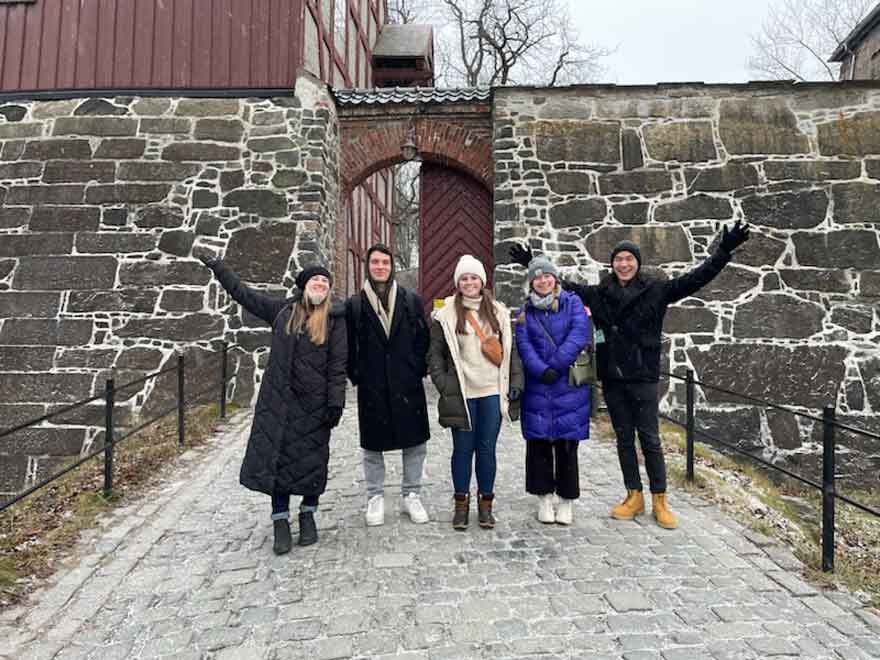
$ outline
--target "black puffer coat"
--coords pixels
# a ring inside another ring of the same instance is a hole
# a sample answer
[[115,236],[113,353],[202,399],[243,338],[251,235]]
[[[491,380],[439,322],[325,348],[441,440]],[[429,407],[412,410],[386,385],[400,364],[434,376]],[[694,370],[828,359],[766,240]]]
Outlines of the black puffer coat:
[[430,438],[426,399],[423,380],[427,373],[426,359],[429,341],[429,333],[424,316],[422,299],[417,295],[398,285],[389,337],[386,334],[379,318],[363,292],[359,292],[346,302],[346,313],[348,328],[348,374],[352,384],[357,385],[360,444],[365,449],[375,451],[396,450],[421,444]]
[[[731,258],[730,254],[719,247],[712,255],[696,268],[682,276],[666,280],[653,279],[639,273],[627,287],[621,287],[613,273],[607,276],[597,285],[581,285],[564,281],[562,287],[577,294],[590,309],[596,331],[601,333],[596,339],[598,375],[602,381],[658,382],[660,373],[661,338],[664,318],[668,306],[695,293],[718,275]],[[604,334],[604,341],[599,341]]]
[[[347,346],[344,305],[334,304],[329,316],[327,340],[321,347],[313,344],[306,334],[298,336],[287,335],[285,330],[292,308],[302,294],[297,291],[294,297],[286,300],[264,294],[242,284],[239,277],[221,262],[214,267],[216,277],[229,295],[251,313],[272,326],[273,331],[269,358],[256,403],[252,428],[240,473],[240,483],[249,489],[270,494],[320,495],[326,488],[331,428],[324,422],[328,407],[344,407]],[[295,393],[291,381],[292,370],[298,374]]]

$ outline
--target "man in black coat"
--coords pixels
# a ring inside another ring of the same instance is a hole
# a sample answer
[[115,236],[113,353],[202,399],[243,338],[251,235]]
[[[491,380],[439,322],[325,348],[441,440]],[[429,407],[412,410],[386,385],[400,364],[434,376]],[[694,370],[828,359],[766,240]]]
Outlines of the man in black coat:
[[[731,230],[724,228],[718,247],[701,265],[682,276],[666,280],[650,278],[641,273],[642,258],[638,246],[629,241],[620,241],[609,255],[612,271],[595,286],[562,281],[563,288],[575,292],[590,309],[596,330],[595,343],[597,347],[598,373],[617,440],[618,455],[627,491],[626,499],[610,512],[617,519],[630,520],[645,510],[634,437],[637,431],[648,474],[652,496],[652,513],[662,528],[677,528],[677,517],[669,510],[666,498],[666,468],[659,435],[658,384],[660,373],[661,337],[664,317],[668,306],[695,293],[718,275],[731,258],[733,251],[749,238],[749,229],[737,221]],[[515,262],[525,265],[532,259],[531,250],[517,245],[509,251]]]
[[418,295],[398,285],[395,280],[393,254],[388,247],[377,243],[368,249],[365,261],[366,276],[362,290],[346,302],[349,347],[348,376],[357,389],[360,438],[368,500],[365,517],[367,526],[384,524],[384,484],[385,476],[384,451],[402,449],[403,475],[401,488],[402,508],[416,524],[428,522],[429,517],[420,500],[422,473],[429,433],[427,408],[423,380],[427,372],[426,357],[429,344],[429,332],[424,318],[423,303]]

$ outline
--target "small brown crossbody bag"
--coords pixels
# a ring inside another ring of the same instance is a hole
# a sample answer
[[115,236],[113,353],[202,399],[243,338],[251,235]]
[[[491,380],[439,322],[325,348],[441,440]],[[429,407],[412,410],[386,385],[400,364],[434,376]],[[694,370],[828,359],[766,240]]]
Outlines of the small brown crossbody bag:
[[503,348],[497,336],[491,336],[487,337],[472,313],[469,312],[466,318],[480,340],[482,353],[491,363],[497,367],[502,366],[503,356]]

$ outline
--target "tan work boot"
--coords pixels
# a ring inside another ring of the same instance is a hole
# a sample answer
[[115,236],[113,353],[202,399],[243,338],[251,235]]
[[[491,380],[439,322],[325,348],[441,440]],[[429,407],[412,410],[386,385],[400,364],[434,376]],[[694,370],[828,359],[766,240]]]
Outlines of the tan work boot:
[[636,516],[645,512],[645,503],[643,494],[641,490],[628,490],[625,500],[611,510],[611,516],[616,519],[621,520],[633,520]]
[[669,509],[665,493],[652,494],[652,512],[653,516],[659,525],[666,529],[675,529],[678,525],[678,521],[675,515]]

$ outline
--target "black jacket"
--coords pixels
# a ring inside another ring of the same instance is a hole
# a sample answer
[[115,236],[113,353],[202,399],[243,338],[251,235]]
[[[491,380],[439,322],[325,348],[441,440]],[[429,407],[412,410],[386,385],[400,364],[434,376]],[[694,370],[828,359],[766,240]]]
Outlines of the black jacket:
[[[306,335],[287,335],[285,329],[293,305],[302,295],[298,291],[293,298],[285,299],[270,296],[243,285],[239,277],[221,262],[214,267],[215,275],[229,295],[251,313],[271,325],[273,330],[269,357],[256,404],[251,432],[240,472],[240,483],[250,489],[269,494],[319,495],[325,491],[329,453],[330,428],[324,420],[328,407],[344,407],[347,343],[343,304],[335,303],[329,313],[327,341],[318,347]],[[296,392],[292,390],[291,371],[297,372]]]
[[416,294],[398,286],[392,320],[390,338],[386,335],[379,318],[363,292],[357,293],[346,302],[346,314],[348,330],[348,377],[357,388],[358,410],[361,448],[375,451],[395,450],[422,444],[429,438],[429,425],[423,380],[427,373],[426,359],[429,341],[429,333],[424,316],[422,300]]
[[[596,338],[598,374],[602,381],[658,382],[660,374],[661,336],[667,306],[695,293],[718,275],[731,258],[730,254],[719,247],[714,253],[695,269],[681,276],[664,281],[647,277],[639,273],[627,287],[621,287],[613,273],[607,276],[597,285],[581,285],[564,281],[563,288],[575,292],[590,309],[596,331],[602,333]],[[604,334],[604,342],[598,341]]]

